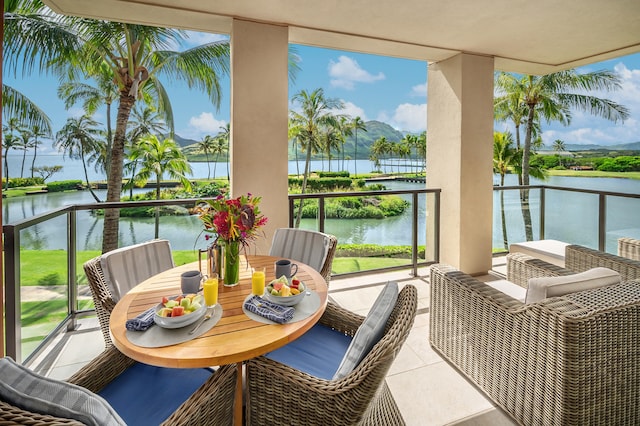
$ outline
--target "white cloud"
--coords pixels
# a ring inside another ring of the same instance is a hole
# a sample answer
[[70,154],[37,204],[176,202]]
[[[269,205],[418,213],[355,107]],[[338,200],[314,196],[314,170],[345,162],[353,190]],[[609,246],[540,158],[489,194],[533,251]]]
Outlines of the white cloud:
[[421,132],[426,130],[427,108],[427,104],[415,104],[403,103],[405,104],[398,105],[391,120],[390,124],[399,130],[414,132]]
[[74,107],[69,108],[67,111],[67,118],[79,118],[86,114],[85,110],[81,107],[74,106]]
[[343,99],[344,109],[334,111],[334,113],[348,116],[352,118],[359,117],[364,121],[368,121],[364,109],[358,106],[351,102],[345,101]]
[[209,43],[226,40],[229,40],[229,36],[224,34],[219,34],[209,33],[190,31],[186,31],[186,42],[190,47],[202,45]]
[[208,112],[202,112],[199,116],[190,118],[189,123],[187,128],[177,133],[183,137],[195,139],[199,139],[208,134],[214,136],[220,132],[222,127],[226,126],[227,122],[223,120],[219,120],[214,117],[212,113]]
[[331,78],[330,82],[333,87],[343,88],[349,90],[353,90],[355,86],[355,83],[373,83],[373,82],[385,79],[385,75],[381,72],[375,75],[372,74],[360,67],[357,61],[342,54],[339,58],[337,62],[330,60],[328,68],[329,74]]
[[411,96],[415,96],[426,97],[427,95],[427,82],[413,86],[411,92]]

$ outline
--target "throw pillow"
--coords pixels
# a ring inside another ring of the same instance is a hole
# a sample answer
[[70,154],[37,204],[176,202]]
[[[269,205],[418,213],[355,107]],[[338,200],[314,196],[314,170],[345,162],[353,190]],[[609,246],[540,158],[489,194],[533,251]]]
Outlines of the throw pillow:
[[601,267],[597,267],[584,272],[565,276],[531,278],[528,282],[528,287],[525,304],[534,303],[550,297],[559,296],[570,293],[621,283],[621,278],[619,273],[610,269]]
[[42,376],[15,362],[10,357],[0,358],[0,398],[10,404],[28,411],[51,415],[56,417],[77,420],[87,425],[96,426],[125,426],[127,425],[104,399],[88,390],[76,385]]
[[335,380],[341,379],[353,371],[380,339],[383,335],[386,324],[396,304],[398,296],[398,284],[395,282],[389,282],[383,289],[377,298],[365,319],[358,329],[345,354],[340,365],[333,378]]

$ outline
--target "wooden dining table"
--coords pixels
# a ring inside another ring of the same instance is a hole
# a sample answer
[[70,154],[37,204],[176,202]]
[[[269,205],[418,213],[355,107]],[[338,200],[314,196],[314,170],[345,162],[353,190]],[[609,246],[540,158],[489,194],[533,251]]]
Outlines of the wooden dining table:
[[178,266],[149,278],[138,285],[120,299],[110,315],[110,328],[114,344],[122,353],[139,362],[151,365],[176,368],[194,368],[216,366],[236,363],[238,370],[234,420],[235,424],[242,424],[242,362],[279,348],[301,336],[317,322],[324,312],[327,302],[328,285],[320,274],[310,266],[297,261],[291,261],[298,265],[297,277],[310,289],[316,292],[320,299],[320,306],[315,313],[299,321],[283,324],[268,324],[250,319],[242,309],[243,302],[251,292],[251,280],[252,268],[266,268],[266,283],[275,279],[274,264],[280,257],[253,255],[241,256],[240,281],[236,286],[228,287],[220,283],[218,303],[222,306],[222,316],[218,323],[205,333],[184,343],[154,348],[136,346],[127,338],[125,323],[161,301],[162,297],[180,294],[180,274],[186,271],[199,269],[198,262]]

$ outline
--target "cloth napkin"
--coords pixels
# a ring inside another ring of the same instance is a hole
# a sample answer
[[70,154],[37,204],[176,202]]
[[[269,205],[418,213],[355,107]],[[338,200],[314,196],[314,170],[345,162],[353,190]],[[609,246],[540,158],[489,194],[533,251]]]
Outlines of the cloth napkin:
[[132,319],[127,320],[126,325],[126,330],[139,331],[145,331],[149,328],[155,323],[154,319],[155,313],[155,306],[154,306],[140,314],[136,317]]
[[292,307],[288,307],[276,304],[270,301],[254,295],[245,301],[244,308],[249,311],[273,321],[281,324],[290,321],[293,317],[296,310]]

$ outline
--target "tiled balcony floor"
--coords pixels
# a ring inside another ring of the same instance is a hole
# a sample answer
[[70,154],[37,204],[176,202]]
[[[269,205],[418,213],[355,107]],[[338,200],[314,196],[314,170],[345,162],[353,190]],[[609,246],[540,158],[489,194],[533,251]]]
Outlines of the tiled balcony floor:
[[[386,274],[379,274],[353,278],[332,280],[330,286],[330,296],[335,302],[357,313],[366,314],[384,284],[390,280],[396,280],[402,285],[410,283],[417,287],[419,296],[418,311],[413,329],[388,374],[387,382],[402,413],[407,425],[424,426],[457,425],[499,426],[514,425],[512,420],[496,407],[475,387],[431,349],[428,340],[429,318],[429,296],[428,269],[419,270],[420,277],[414,278],[404,271]],[[64,379],[103,350],[104,344],[96,318],[82,320],[77,331],[67,334],[57,341],[51,352],[57,354],[52,361],[34,368],[51,377]],[[494,269],[499,271],[502,266],[498,257],[494,262]]]

